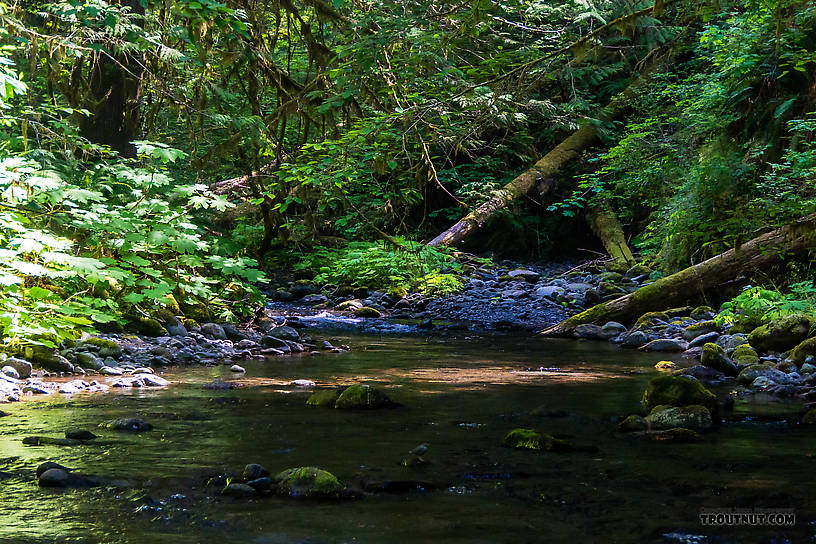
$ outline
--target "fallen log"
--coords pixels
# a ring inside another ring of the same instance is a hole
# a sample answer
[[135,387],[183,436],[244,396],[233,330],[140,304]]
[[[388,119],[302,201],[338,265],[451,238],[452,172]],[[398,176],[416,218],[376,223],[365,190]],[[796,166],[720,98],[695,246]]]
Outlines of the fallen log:
[[816,247],[816,214],[811,214],[788,225],[768,232],[723,253],[647,285],[628,295],[600,304],[541,331],[540,334],[547,336],[569,336],[578,325],[590,323],[602,324],[612,320],[627,324],[633,322],[644,313],[679,306],[684,302],[712,291],[739,275],[758,271],[782,259],[788,254]]
[[587,210],[587,220],[591,229],[594,233],[602,242],[607,252],[615,261],[631,266],[636,263],[632,253],[626,241],[626,238],[618,219],[608,202],[604,200],[594,207]]
[[[575,158],[597,138],[599,131],[598,125],[592,122],[588,122],[554,148],[531,167],[522,173],[502,188],[494,193],[492,197],[428,243],[431,246],[452,246],[460,243],[485,225],[495,212],[507,206],[516,199],[525,195],[538,185],[543,195],[552,187],[552,183],[540,183],[549,179],[570,161]],[[640,83],[648,77],[644,75],[638,78],[623,91],[614,97],[600,115],[600,121],[607,121],[615,118],[625,109]]]

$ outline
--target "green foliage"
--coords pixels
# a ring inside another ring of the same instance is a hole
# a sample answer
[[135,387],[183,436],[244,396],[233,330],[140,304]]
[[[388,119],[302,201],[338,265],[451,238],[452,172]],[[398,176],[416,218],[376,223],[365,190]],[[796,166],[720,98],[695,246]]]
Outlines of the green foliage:
[[418,289],[429,294],[442,295],[458,291],[463,287],[458,275],[462,267],[444,252],[421,244],[400,239],[401,247],[388,246],[384,243],[352,242],[342,249],[320,247],[308,254],[294,266],[295,270],[308,270],[316,273],[315,282],[362,287],[387,291],[403,289],[407,290]]
[[801,313],[816,315],[816,286],[810,281],[792,284],[789,292],[784,294],[777,290],[749,286],[733,299],[723,304],[715,319],[718,325],[733,323],[743,320],[758,325],[786,315]]

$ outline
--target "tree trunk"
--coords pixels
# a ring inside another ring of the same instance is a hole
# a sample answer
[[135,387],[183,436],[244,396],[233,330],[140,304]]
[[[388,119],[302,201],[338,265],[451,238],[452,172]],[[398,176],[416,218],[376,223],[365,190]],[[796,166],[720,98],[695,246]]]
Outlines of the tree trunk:
[[[103,55],[91,65],[88,80],[89,89],[92,95],[91,99],[96,106],[91,110],[91,115],[80,119],[80,134],[92,142],[106,145],[126,157],[135,157],[136,151],[131,141],[139,134],[140,117],[141,79],[143,71],[143,63],[129,53],[121,53],[113,59]],[[140,0],[119,0],[119,5],[131,7],[132,14],[145,15],[145,10]]]
[[626,241],[625,235],[618,219],[608,202],[604,200],[592,208],[587,211],[587,220],[591,228],[596,235],[602,242],[607,252],[615,261],[631,266],[636,262],[630,249]]
[[[578,157],[583,150],[595,141],[598,134],[598,126],[590,122],[578,129],[531,167],[494,194],[489,200],[471,212],[455,224],[429,242],[429,246],[448,246],[458,244],[483,227],[495,212],[505,207],[516,199],[525,195],[539,183],[548,179],[556,173],[571,160]],[[647,76],[641,75],[622,92],[615,96],[601,113],[598,120],[605,121],[613,119],[623,111],[639,85]],[[553,184],[545,184],[542,194]]]
[[545,336],[566,336],[571,334],[578,325],[589,323],[602,324],[609,321],[631,323],[646,312],[663,310],[680,305],[693,297],[702,296],[738,276],[760,270],[792,253],[816,247],[816,214],[811,214],[791,224],[769,232],[703,262],[661,279],[630,294],[595,306],[564,321],[541,331]]

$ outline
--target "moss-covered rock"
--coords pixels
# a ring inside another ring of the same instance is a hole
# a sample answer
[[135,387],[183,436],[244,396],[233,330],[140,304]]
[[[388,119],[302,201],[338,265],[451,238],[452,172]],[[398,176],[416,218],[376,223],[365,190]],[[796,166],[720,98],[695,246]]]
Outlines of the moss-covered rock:
[[683,339],[690,341],[702,335],[712,332],[716,332],[718,328],[716,324],[713,320],[701,321],[703,322],[694,323],[686,327],[683,332]]
[[816,357],[816,337],[812,338],[809,338],[803,341],[793,348],[790,354],[790,357],[793,362],[798,365],[802,365],[806,361],[808,357]]
[[73,364],[53,349],[42,346],[26,346],[23,351],[24,358],[32,362],[36,366],[43,369],[54,372],[73,373],[74,369]]
[[690,318],[697,320],[703,320],[712,319],[716,313],[716,312],[711,306],[702,305],[693,309],[690,314]]
[[778,371],[773,363],[759,363],[757,364],[750,365],[742,370],[737,377],[737,383],[745,385],[750,385],[757,377],[773,375]]
[[638,415],[630,415],[621,422],[618,426],[618,430],[621,432],[628,432],[643,431],[648,429],[649,425],[645,418]]
[[737,346],[731,356],[733,362],[741,367],[748,366],[759,363],[760,359],[756,351],[748,344],[742,344]]
[[668,322],[670,318],[665,312],[647,312],[640,317],[636,322],[634,327],[635,329],[650,328],[664,323],[660,322]]
[[669,371],[673,370],[677,368],[677,364],[673,362],[669,361],[661,361],[655,364],[655,368],[658,370]]
[[812,328],[816,322],[812,316],[800,313],[781,317],[753,330],[748,337],[749,343],[756,349],[761,352],[772,350],[779,351],[785,351],[795,347],[809,336]]
[[277,484],[277,490],[279,494],[295,498],[340,498],[345,488],[333,474],[316,467],[299,467],[282,471],[275,476],[274,480]]
[[134,331],[141,335],[153,337],[163,336],[168,333],[158,320],[151,318],[139,317],[131,321],[131,326]]
[[735,376],[739,373],[737,367],[727,357],[723,348],[717,344],[708,342],[704,345],[701,355],[701,362],[703,365],[716,370],[730,376]]
[[565,441],[546,434],[540,433],[531,429],[518,428],[511,431],[503,438],[503,445],[510,448],[557,452],[567,452],[578,451],[581,449]]
[[332,389],[330,390],[322,390],[316,391],[307,399],[306,404],[312,406],[326,407],[330,408],[335,406],[337,400],[340,395],[340,390],[336,389]]
[[669,429],[679,427],[698,430],[705,430],[710,429],[713,425],[713,420],[709,411],[706,407],[699,405],[691,405],[679,407],[667,407],[663,406],[658,410],[653,410],[645,419],[652,429],[659,430]]
[[368,318],[376,318],[381,316],[381,312],[374,308],[366,306],[362,306],[353,310],[355,317]]
[[651,380],[642,398],[642,408],[647,415],[655,407],[659,405],[676,406],[701,405],[706,407],[715,419],[718,413],[716,396],[703,386],[700,382],[681,376],[661,376]]
[[94,351],[96,351],[100,357],[108,357],[119,358],[122,354],[121,346],[116,342],[109,339],[91,336],[80,339],[77,343],[77,347],[83,347],[92,346]]
[[352,385],[344,390],[339,396],[335,403],[335,408],[340,409],[372,409],[390,407],[395,405],[392,400],[383,392],[379,389],[368,385]]
[[355,299],[350,300],[344,301],[339,304],[335,307],[335,310],[340,311],[353,311],[363,307],[362,301]]

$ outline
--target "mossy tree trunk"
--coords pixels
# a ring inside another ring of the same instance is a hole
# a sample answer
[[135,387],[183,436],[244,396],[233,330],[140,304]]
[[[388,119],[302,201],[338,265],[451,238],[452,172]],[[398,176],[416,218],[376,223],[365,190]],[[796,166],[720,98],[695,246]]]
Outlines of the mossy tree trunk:
[[766,233],[728,251],[643,287],[628,295],[597,305],[540,332],[547,336],[566,336],[571,334],[578,325],[589,323],[602,324],[609,321],[618,321],[625,324],[630,323],[646,312],[662,310],[680,305],[690,299],[706,295],[739,276],[759,271],[790,254],[816,247],[816,214],[811,214],[791,224]]
[[610,205],[605,199],[587,211],[587,220],[591,228],[595,234],[602,242],[607,252],[615,261],[631,266],[636,262],[628,245],[621,225]]
[[[598,135],[598,127],[596,123],[588,122],[564,140],[532,166],[498,191],[487,201],[429,242],[429,246],[448,246],[457,245],[482,228],[491,218],[495,212],[506,207],[515,200],[525,195],[535,187],[541,187],[542,197],[552,187],[552,183],[540,184],[553,176],[570,161],[578,157],[582,151],[594,142]],[[623,111],[633,96],[637,86],[645,78],[641,76],[611,100],[598,118],[602,122],[614,119]]]

